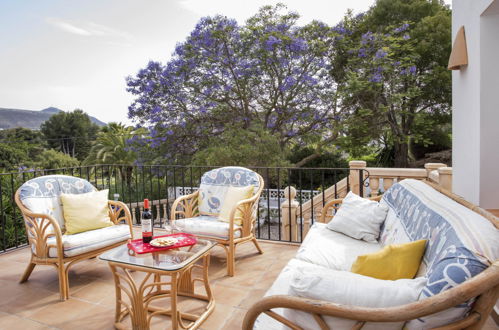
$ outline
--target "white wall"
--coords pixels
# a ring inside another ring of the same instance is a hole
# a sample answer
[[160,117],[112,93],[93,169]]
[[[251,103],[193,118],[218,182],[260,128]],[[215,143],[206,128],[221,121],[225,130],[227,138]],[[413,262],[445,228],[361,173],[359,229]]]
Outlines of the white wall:
[[480,190],[479,205],[485,208],[499,209],[499,1],[495,0],[485,11],[480,18],[480,47],[481,65],[480,98],[481,102],[480,107],[481,116],[480,121],[480,171],[481,175],[480,180]]
[[454,0],[452,7],[452,35],[454,39],[458,29],[464,25],[468,52],[468,66],[460,70],[453,72],[453,114],[453,189],[455,193],[484,208],[499,209],[499,68],[498,64],[499,54],[498,50],[499,44],[499,0]]

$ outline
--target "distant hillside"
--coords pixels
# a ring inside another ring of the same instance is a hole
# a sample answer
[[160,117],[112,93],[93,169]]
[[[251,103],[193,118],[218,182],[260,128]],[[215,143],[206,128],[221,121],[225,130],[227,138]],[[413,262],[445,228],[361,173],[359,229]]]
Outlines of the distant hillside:
[[[47,120],[53,115],[62,111],[59,109],[54,107],[51,107],[38,111],[34,110],[10,109],[4,108],[0,108],[0,129],[5,129],[18,127],[22,127],[36,130],[40,129],[40,125]],[[100,126],[104,126],[107,124],[94,117],[90,116],[91,121],[96,124]]]

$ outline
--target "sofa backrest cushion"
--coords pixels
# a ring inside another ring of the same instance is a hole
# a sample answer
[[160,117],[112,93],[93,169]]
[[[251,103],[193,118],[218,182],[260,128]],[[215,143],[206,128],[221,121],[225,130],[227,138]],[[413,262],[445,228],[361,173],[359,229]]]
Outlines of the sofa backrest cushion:
[[[411,241],[424,239],[428,240],[426,251],[423,258],[423,268],[428,281],[422,292],[420,299],[429,297],[456,286],[486,269],[491,263],[499,258],[499,232],[486,218],[458,203],[423,182],[411,179],[406,179],[392,186],[383,196],[383,200],[390,208],[381,236],[382,245],[405,240],[404,236]],[[419,319],[425,328],[432,322],[431,326],[439,326],[435,322],[446,322],[453,318],[458,319],[466,312],[472,301],[457,307],[460,310],[449,311],[447,316],[451,315],[447,320],[444,314],[437,320]]]
[[201,183],[199,189],[199,211],[201,215],[219,215],[221,207],[229,187],[243,187],[253,185],[256,192],[259,189],[260,181],[256,172],[243,167],[222,167],[204,173],[201,179]]
[[23,184],[20,188],[20,199],[25,207],[34,213],[46,214],[52,216],[59,224],[62,231],[64,227],[64,220],[60,195],[61,193],[70,194],[78,194],[96,191],[96,188],[89,182],[83,179],[75,177],[62,175],[48,175],[31,179]]

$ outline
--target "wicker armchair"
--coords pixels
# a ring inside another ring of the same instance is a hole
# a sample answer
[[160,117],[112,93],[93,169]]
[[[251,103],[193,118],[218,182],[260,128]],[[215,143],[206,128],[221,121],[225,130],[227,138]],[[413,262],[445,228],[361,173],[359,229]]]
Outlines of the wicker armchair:
[[59,280],[60,300],[66,300],[69,296],[69,289],[68,270],[70,266],[82,260],[93,258],[106,250],[121,245],[133,236],[130,210],[125,204],[117,201],[108,201],[110,220],[116,225],[72,235],[64,235],[64,221],[60,199],[60,193],[80,194],[97,190],[88,181],[74,177],[59,175],[50,175],[32,179],[23,184],[17,191],[15,195],[15,200],[23,215],[28,240],[31,250],[31,256],[30,261],[20,281],[22,283],[27,281],[36,265],[53,265],[57,270]]
[[[264,186],[263,178],[255,172],[241,167],[223,167],[206,172],[202,177],[199,190],[191,194],[177,198],[173,204],[170,218],[173,226],[182,231],[215,241],[226,250],[227,258],[227,275],[234,276],[235,271],[235,249],[237,244],[252,241],[259,253],[263,253],[254,234],[255,230],[256,214],[259,198]],[[231,212],[229,222],[220,221],[218,217],[223,199],[229,187],[242,187],[250,185],[254,186],[253,196],[247,199],[238,202]],[[236,214],[240,215],[241,225],[237,224],[235,220]]]

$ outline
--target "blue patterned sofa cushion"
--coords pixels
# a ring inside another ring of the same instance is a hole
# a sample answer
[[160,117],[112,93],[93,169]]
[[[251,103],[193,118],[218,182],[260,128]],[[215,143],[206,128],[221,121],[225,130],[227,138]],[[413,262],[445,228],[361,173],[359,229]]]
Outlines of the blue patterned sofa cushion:
[[[437,191],[421,181],[406,179],[392,186],[383,196],[383,201],[387,203],[392,213],[399,223],[397,229],[404,233],[387,233],[387,227],[381,235],[386,240],[390,240],[389,235],[405,235],[412,241],[423,239],[428,240],[426,251],[423,259],[424,267],[428,281],[421,294],[420,299],[427,298],[456,286],[486,269],[489,265],[499,257],[499,232],[488,220]],[[437,314],[433,316],[412,321],[408,323],[408,329],[417,329],[434,327],[461,318],[471,305],[472,301]]]
[[25,206],[32,212],[37,213],[48,214],[56,219],[63,230],[64,226],[64,220],[62,210],[62,205],[59,197],[61,193],[70,194],[78,194],[96,191],[96,188],[90,183],[83,179],[70,176],[60,175],[48,175],[32,179],[24,183],[20,188],[20,199]]
[[204,173],[201,179],[201,183],[199,189],[199,211],[201,215],[218,215],[220,212],[221,205],[225,198],[226,192],[230,186],[237,187],[241,187],[253,185],[256,191],[259,188],[260,182],[257,174],[253,171],[243,167],[222,167]]

